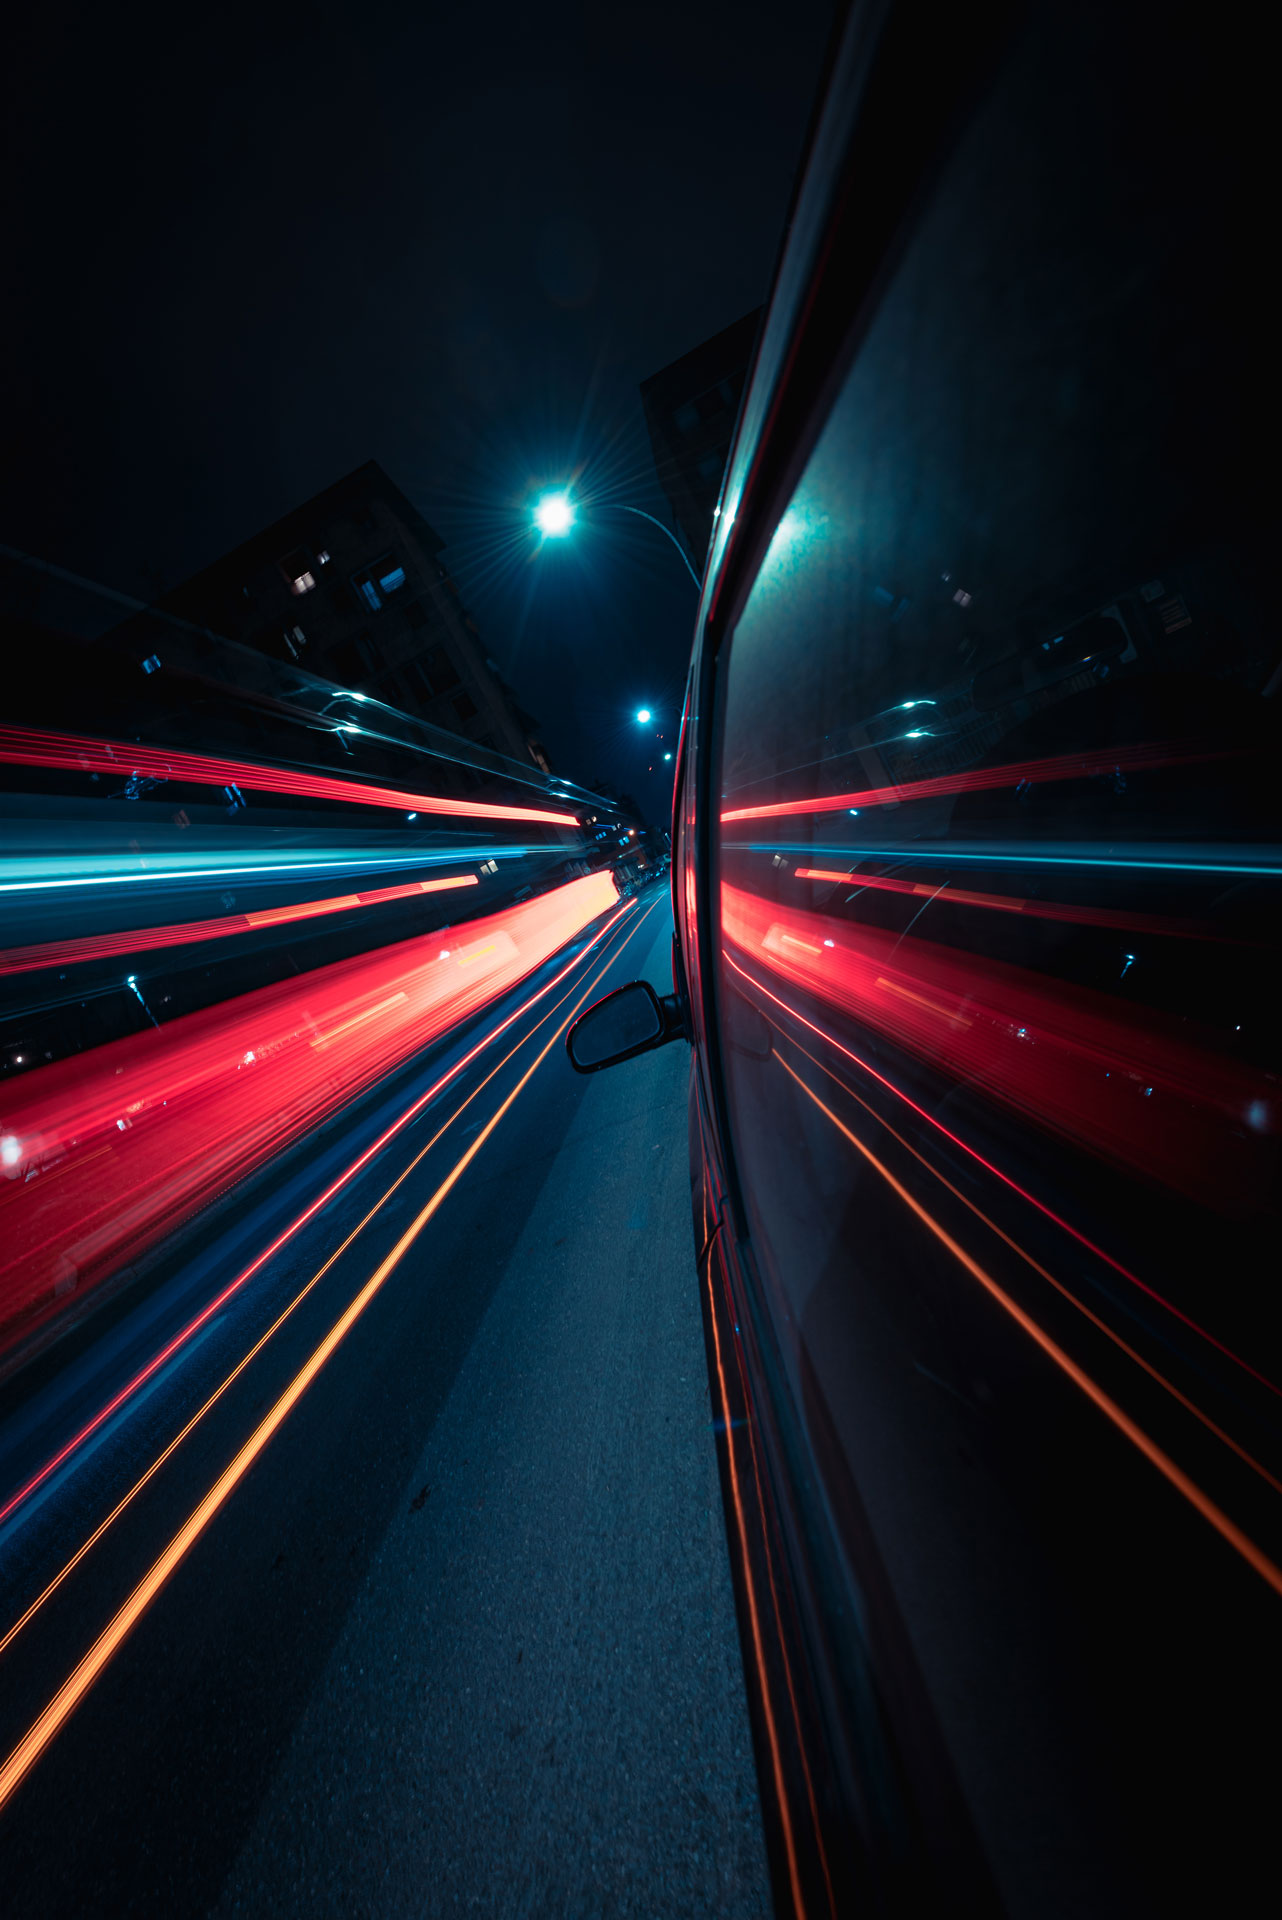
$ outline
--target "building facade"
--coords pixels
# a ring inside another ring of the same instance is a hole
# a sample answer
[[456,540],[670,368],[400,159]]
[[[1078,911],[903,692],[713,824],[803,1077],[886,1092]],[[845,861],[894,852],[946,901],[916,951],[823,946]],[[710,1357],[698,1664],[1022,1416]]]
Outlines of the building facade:
[[475,744],[550,771],[533,719],[522,711],[483,648],[475,626],[441,558],[444,542],[377,463],[369,461],[163,596],[157,610],[217,633],[464,737]]
[[657,473],[696,571],[702,571],[711,539],[713,519],[762,310],[756,309],[641,383],[640,392]]

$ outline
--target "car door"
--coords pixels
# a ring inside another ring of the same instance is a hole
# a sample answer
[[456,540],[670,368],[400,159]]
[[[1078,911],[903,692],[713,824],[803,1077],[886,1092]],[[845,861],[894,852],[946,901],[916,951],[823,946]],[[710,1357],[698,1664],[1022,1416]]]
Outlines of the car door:
[[722,499],[688,705],[673,884],[697,1041],[692,1122],[712,1391],[780,1910],[1001,1911],[1029,1917],[1243,1909],[1268,1862],[1282,1554],[1276,1268],[1279,1124],[1278,664],[1258,415],[1268,364],[1251,194],[1263,121],[1244,100],[1240,52],[1214,22],[1148,8],[1035,6],[1025,11],[856,10],[837,47]]

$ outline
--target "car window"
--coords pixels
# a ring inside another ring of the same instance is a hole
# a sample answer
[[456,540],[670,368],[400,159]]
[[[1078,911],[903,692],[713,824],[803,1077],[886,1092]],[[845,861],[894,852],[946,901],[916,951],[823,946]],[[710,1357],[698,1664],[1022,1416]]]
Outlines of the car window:
[[1278,1589],[1276,1255],[1279,1125],[1277,697],[1282,678],[1251,422],[1258,405],[1256,258],[1215,107],[1225,75],[1141,26],[1049,14],[1023,38],[953,148],[862,336],[718,662],[718,1012],[730,1142],[760,1302],[805,1439],[853,1484],[1003,1894],[1019,1913],[1143,1911],[1141,1862],[1194,1820],[1246,1833],[1259,1790],[1240,1720]]

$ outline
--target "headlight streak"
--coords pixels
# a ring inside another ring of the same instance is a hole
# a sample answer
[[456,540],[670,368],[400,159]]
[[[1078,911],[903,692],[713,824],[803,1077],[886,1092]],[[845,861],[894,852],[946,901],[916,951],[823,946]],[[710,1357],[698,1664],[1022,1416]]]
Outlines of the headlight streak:
[[[535,1074],[593,990],[591,981],[513,1088],[383,1259],[206,1495],[92,1645],[0,1769],[0,1811],[19,1784],[87,1692],[190,1549],[199,1538],[409,1250]],[[624,948],[649,916],[644,914],[624,941]],[[600,979],[617,954],[608,959],[596,977]]]
[[107,887],[131,888],[140,895],[177,882],[211,884],[231,879],[257,885],[271,879],[297,883],[319,874],[346,877],[366,877],[376,869],[392,871],[447,865],[455,866],[474,860],[524,858],[540,855],[557,857],[564,849],[535,844],[495,847],[482,844],[463,848],[450,846],[444,851],[421,846],[411,853],[395,853],[374,845],[364,852],[334,847],[326,858],[256,859],[252,848],[239,848],[240,865],[213,864],[219,856],[189,856],[187,865],[147,865],[153,854],[123,855],[103,851],[94,857],[95,870],[85,871],[89,857],[34,856],[27,854],[0,859],[0,873],[20,872],[24,877],[0,880],[0,895],[35,895]]
[[948,1232],[777,1052],[774,1057],[829,1122],[842,1134],[926,1228],[1076,1386],[1280,1597],[1282,1593],[1282,1571],[1008,1294]]
[[197,921],[96,935],[0,950],[0,975],[74,964],[115,954],[130,954],[221,938],[269,927],[443,891],[479,885],[476,873],[405,883],[377,890]]
[[719,818],[723,825],[746,820],[822,814],[1013,787],[1023,782],[1053,783],[1128,772],[1187,765],[1231,757],[1229,750],[1209,750],[1193,743],[1173,742],[1147,744],[1053,757],[914,780],[845,794],[723,810]]
[[541,988],[484,1035],[424,1093],[420,1096],[261,1252],[256,1258],[177,1334],[55,1454],[0,1507],[0,1527],[56,1471],[270,1261],[287,1244],[345,1188],[493,1042],[574,971],[638,903],[628,899],[574,958]]
[[1116,1259],[933,1116],[864,1059],[768,989],[723,949],[723,960],[742,976],[754,989],[852,1063],[941,1135],[1082,1247],[1273,1394],[1282,1396],[1282,1389]]
[[[20,1158],[0,1171],[0,1331],[7,1340],[26,1339],[62,1312],[65,1293],[85,1291],[464,1018],[472,1016],[546,960],[619,899],[612,875],[599,871],[456,927],[451,936],[466,952],[493,944],[491,956],[464,972],[441,955],[440,932],[419,935],[310,970],[29,1073],[18,1085],[5,1130],[19,1142]],[[88,1175],[86,1160],[106,1136],[114,1148],[113,1160]],[[44,1185],[44,1175],[70,1160],[55,1196]]]
[[[573,986],[504,1056],[460,1103],[374,1204],[362,1219],[289,1303],[231,1371],[156,1458],[144,1473],[84,1541],[81,1546],[10,1627],[0,1639],[0,1656],[6,1650],[61,1586],[97,1543],[144,1489],[210,1411],[337,1262],[454,1123],[520,1049],[527,1044],[575,991]],[[184,1343],[199,1324],[204,1324],[248,1275],[248,1271],[233,1287],[228,1289],[178,1338]],[[145,1374],[139,1376],[124,1393],[129,1394],[145,1378],[150,1376],[174,1351],[179,1342],[171,1342],[163,1354],[150,1364]],[[93,1426],[79,1435],[73,1445],[77,1445],[112,1412],[124,1396],[117,1396],[116,1400],[95,1419]],[[43,1470],[38,1480],[29,1484],[20,1497],[24,1498],[67,1456],[65,1451]],[[509,1025],[549,991],[555,983],[551,983],[510,1017],[503,1025]],[[620,924],[628,908],[636,903],[629,902],[599,939],[608,931],[611,936],[620,929]],[[257,1270],[278,1249],[280,1242],[276,1242],[265,1254],[261,1255],[251,1271]],[[638,932],[652,909],[648,909],[627,938]],[[402,1116],[396,1124],[397,1131],[404,1127],[407,1116]],[[593,986],[601,979],[603,970],[594,975]],[[610,955],[607,967],[619,955]],[[419,1110],[421,1103],[416,1101],[413,1113]],[[459,1067],[451,1071],[456,1073],[464,1063],[459,1063]],[[558,979],[565,978],[564,972]]]
[[0,728],[0,761],[12,764],[112,774],[125,779],[134,774],[219,788],[229,785],[254,791],[287,794],[383,808],[470,818],[528,821],[578,828],[577,816],[533,808],[497,805],[417,794],[326,776],[184,752],[172,752],[135,745],[13,727]]
[[[1091,1309],[1083,1301],[945,1176],[933,1163],[894,1128],[831,1067],[825,1064],[784,1030],[780,1023],[762,1014],[784,1039],[837,1085],[843,1093],[853,1100],[961,1204],[1140,1368],[1277,1493],[1282,1494],[1282,1483],[1244,1448]],[[783,1066],[787,1064],[775,1048],[774,1055]]]

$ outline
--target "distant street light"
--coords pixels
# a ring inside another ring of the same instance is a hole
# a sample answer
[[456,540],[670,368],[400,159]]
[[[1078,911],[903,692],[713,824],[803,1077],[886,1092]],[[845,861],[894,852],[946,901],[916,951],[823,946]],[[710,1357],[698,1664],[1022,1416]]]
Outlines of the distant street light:
[[[545,537],[559,538],[567,535],[576,523],[576,507],[567,491],[561,490],[543,494],[533,508],[533,523]],[[621,502],[596,502],[593,509],[613,508],[645,519],[666,537],[677,551],[696,588],[701,593],[701,582],[680,542],[670,528],[647,511]]]
[[650,709],[646,708],[640,708],[635,716],[638,723],[644,725],[649,723],[653,717]]
[[664,762],[671,762],[673,756],[671,752],[665,752],[664,757]]

